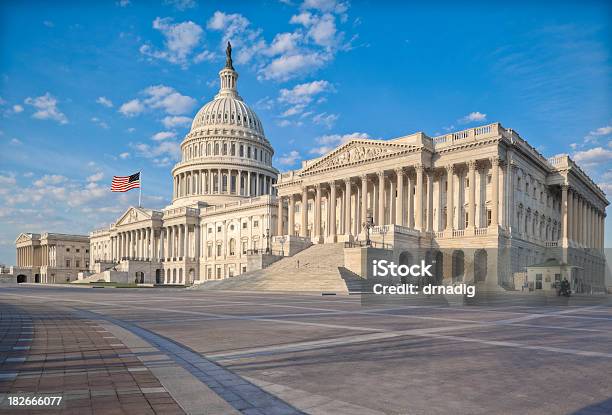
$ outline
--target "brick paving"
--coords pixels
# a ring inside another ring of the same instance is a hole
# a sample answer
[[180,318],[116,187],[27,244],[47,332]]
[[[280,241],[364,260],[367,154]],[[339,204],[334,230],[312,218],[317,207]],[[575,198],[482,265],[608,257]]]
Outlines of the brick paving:
[[29,396],[61,396],[64,402],[58,407],[35,407],[9,408],[5,398],[0,405],[0,414],[27,414],[32,413],[85,415],[90,414],[128,414],[132,415],[149,414],[181,414],[185,413],[158,380],[120,340],[91,320],[76,318],[67,312],[40,303],[36,305],[29,303],[26,308],[3,303],[0,309],[0,396],[4,397],[25,394]]

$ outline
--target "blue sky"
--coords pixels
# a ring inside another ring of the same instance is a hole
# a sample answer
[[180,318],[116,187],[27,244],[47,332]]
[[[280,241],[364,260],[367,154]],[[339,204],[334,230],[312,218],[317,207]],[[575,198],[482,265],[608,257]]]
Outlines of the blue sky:
[[[223,41],[230,39],[234,46],[234,65],[240,74],[239,92],[257,112],[276,151],[275,164],[281,171],[298,166],[301,159],[313,157],[353,136],[391,138],[418,131],[433,135],[495,121],[516,130],[546,156],[569,152],[608,193],[612,194],[611,6],[605,2],[520,2],[509,5],[481,3],[404,3],[388,1],[341,1],[327,0],[242,2],[109,0],[94,2],[2,2],[0,11],[0,263],[14,263],[14,240],[21,231],[86,232],[109,223],[138,199],[137,192],[115,194],[108,191],[111,175],[143,171],[143,204],[158,209],[168,204],[171,196],[171,167],[178,157],[178,147],[195,112],[215,94],[218,87],[217,73],[224,63]],[[607,242],[612,238],[612,220],[607,221]]]

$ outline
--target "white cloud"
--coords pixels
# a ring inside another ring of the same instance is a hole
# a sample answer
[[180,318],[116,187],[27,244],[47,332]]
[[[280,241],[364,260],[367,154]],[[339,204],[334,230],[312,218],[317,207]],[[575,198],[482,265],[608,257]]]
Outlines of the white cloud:
[[14,175],[4,175],[0,174],[0,185],[4,187],[5,186],[11,186],[16,184],[16,179]]
[[19,139],[15,138],[13,138],[10,140],[10,144],[13,145],[21,145],[22,143]]
[[302,34],[298,32],[289,32],[285,33],[280,33],[275,36],[271,44],[267,50],[266,53],[271,56],[282,54],[295,51],[299,47],[299,43],[302,39]]
[[322,125],[329,129],[333,126],[339,117],[339,115],[335,114],[329,114],[325,112],[324,112],[314,116],[312,119],[315,124]]
[[97,182],[103,179],[104,177],[104,173],[102,172],[98,172],[88,177],[87,180],[90,182]]
[[465,116],[458,120],[459,123],[466,124],[472,122],[479,122],[486,121],[486,119],[487,115],[480,112],[471,112],[471,113]]
[[279,101],[284,103],[295,104],[307,104],[311,102],[314,96],[326,92],[333,91],[333,86],[327,81],[323,80],[319,80],[308,83],[299,84],[290,89],[286,89],[284,88],[279,91]]
[[164,0],[164,4],[173,6],[175,8],[180,11],[183,11],[189,9],[194,8],[198,5],[197,4],[195,0]]
[[119,158],[124,159],[126,159],[130,157],[130,153],[128,152],[124,152],[119,154]]
[[341,14],[345,13],[348,9],[348,2],[344,2],[332,0],[305,0],[302,5],[301,8],[306,10],[310,9],[314,9],[322,12],[331,13]]
[[92,117],[91,120],[93,123],[101,127],[101,128],[108,129],[109,127],[107,123],[103,121],[96,117]]
[[131,4],[130,0],[118,0],[116,4],[120,7],[124,8],[125,7],[129,6]]
[[127,117],[132,117],[137,115],[141,113],[145,110],[145,107],[139,99],[133,99],[125,103],[120,106],[119,111],[122,114]]
[[166,113],[172,115],[177,115],[190,112],[196,104],[196,100],[188,96],[182,95],[173,88],[163,85],[155,85],[147,88],[140,93],[146,96],[142,99],[133,99],[121,105],[119,112],[128,117],[132,117],[141,113],[148,109],[161,109]]
[[57,106],[58,100],[48,92],[44,95],[33,98],[29,97],[25,99],[25,103],[34,107],[36,110],[32,116],[35,118],[45,120],[47,119],[54,120],[62,124],[68,123],[68,119],[65,114],[62,113]]
[[128,133],[132,133],[137,130],[133,127],[131,127],[126,130]]
[[64,182],[68,179],[66,177],[61,175],[54,174],[52,175],[45,175],[41,178],[35,181],[34,184],[37,187],[42,187],[50,185],[56,185]]
[[149,97],[144,100],[145,104],[151,108],[160,109],[171,115],[178,115],[190,112],[196,104],[196,100],[188,96],[182,95],[171,87],[160,85],[148,87],[144,92]]
[[316,143],[320,145],[320,146],[312,148],[309,152],[312,154],[322,155],[332,150],[336,147],[354,139],[367,139],[371,137],[366,133],[355,132],[353,133],[341,135],[337,134],[329,135],[324,135],[319,137],[315,139]]
[[180,144],[172,141],[162,141],[155,145],[151,145],[142,143],[131,144],[131,147],[136,151],[138,156],[150,159],[156,165],[160,167],[167,166],[180,159]]
[[258,78],[267,80],[286,81],[297,76],[308,73],[325,65],[330,60],[332,56],[326,53],[312,52],[298,53],[288,55],[282,55],[274,59],[267,65],[260,69]]
[[206,61],[213,61],[216,56],[213,52],[205,50],[194,57],[194,63],[198,63]]
[[113,107],[113,104],[111,100],[103,96],[101,96],[96,99],[96,101],[97,103],[104,106],[109,108]]
[[590,132],[589,135],[596,136],[603,136],[607,135],[612,134],[612,126],[604,126],[606,127],[601,127],[596,129],[596,130]]
[[185,126],[189,125],[192,121],[193,120],[189,117],[183,116],[165,116],[162,121],[163,125],[167,128],[173,128],[179,126]]
[[152,140],[157,141],[162,141],[167,139],[171,139],[176,137],[176,133],[172,131],[162,131],[155,134],[151,137]]
[[51,28],[55,26],[53,22],[49,20],[44,20],[43,23],[44,26]]
[[191,56],[200,43],[204,31],[199,25],[191,21],[179,23],[173,23],[172,18],[163,18],[157,17],[153,22],[153,28],[161,32],[164,37],[164,45],[165,49],[159,50],[148,44],[144,44],[139,48],[142,54],[151,58],[165,60],[171,63],[181,65],[184,69],[188,66]]
[[612,150],[607,149],[602,147],[596,147],[587,150],[574,153],[573,160],[579,164],[586,166],[594,166],[598,164],[602,164],[604,165],[612,162]]
[[301,159],[301,157],[298,151],[294,150],[293,150],[288,153],[283,154],[282,156],[278,157],[278,163],[282,165],[292,165],[296,163],[297,161]]
[[20,113],[24,110],[23,106],[22,106],[18,104],[12,106],[13,110],[16,113]]

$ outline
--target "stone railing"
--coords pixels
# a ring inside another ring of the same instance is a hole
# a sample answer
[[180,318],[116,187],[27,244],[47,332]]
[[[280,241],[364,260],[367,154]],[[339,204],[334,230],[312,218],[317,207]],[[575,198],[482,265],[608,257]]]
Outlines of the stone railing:
[[499,135],[502,128],[499,123],[495,123],[487,125],[451,133],[435,137],[432,139],[434,146],[450,144],[463,140],[484,138],[484,136],[492,136]]
[[484,228],[476,228],[475,231],[475,235],[479,236],[486,235],[487,235],[488,231],[488,228],[486,227],[482,227]]
[[559,241],[555,241],[557,240],[553,241],[545,241],[545,245],[547,248],[550,247],[558,247],[559,245]]
[[454,236],[452,237],[461,237],[465,236],[465,229],[453,229],[452,235]]

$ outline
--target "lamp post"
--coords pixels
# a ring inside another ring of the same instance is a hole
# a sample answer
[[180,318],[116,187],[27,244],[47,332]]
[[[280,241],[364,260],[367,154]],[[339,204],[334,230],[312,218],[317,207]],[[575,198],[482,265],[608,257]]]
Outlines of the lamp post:
[[270,229],[268,228],[267,227],[265,236],[266,240],[266,253],[269,254],[271,253],[270,242]]
[[370,234],[370,229],[374,226],[374,222],[371,209],[367,210],[367,215],[366,220],[362,225],[364,229],[365,233],[365,238],[366,246],[370,246],[371,245]]
[[284,236],[282,236],[278,239],[281,245],[281,256],[285,257],[284,256],[284,244],[286,240],[286,237]]

